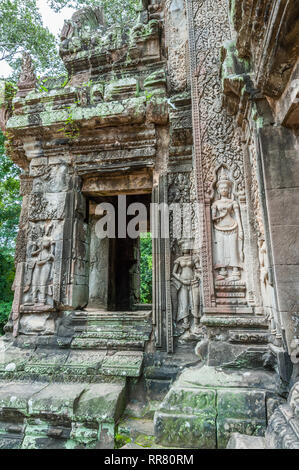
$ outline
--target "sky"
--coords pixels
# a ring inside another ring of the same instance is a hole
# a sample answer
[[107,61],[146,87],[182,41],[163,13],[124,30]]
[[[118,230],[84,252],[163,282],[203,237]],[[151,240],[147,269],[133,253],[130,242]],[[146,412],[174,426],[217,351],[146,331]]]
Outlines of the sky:
[[[44,25],[48,27],[51,32],[55,35],[59,34],[63,26],[65,19],[70,19],[74,11],[73,9],[67,7],[63,9],[58,13],[55,13],[48,5],[46,0],[37,0],[37,4],[40,10],[43,19]],[[1,62],[1,68],[0,75],[5,78],[11,74],[11,69],[6,62]]]

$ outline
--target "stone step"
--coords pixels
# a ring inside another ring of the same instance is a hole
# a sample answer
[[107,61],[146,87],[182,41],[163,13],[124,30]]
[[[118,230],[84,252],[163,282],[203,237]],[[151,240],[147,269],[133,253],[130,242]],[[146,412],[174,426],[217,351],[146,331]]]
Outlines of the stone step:
[[208,312],[202,317],[201,322],[206,326],[211,328],[214,327],[239,328],[246,329],[256,329],[269,330],[269,323],[267,319],[262,316],[248,315],[228,315],[224,314],[220,315],[218,312],[214,314],[212,312]]
[[152,419],[138,418],[128,418],[121,420],[118,426],[118,433],[125,434],[133,438],[137,437],[141,434],[154,437],[154,425]]
[[144,340],[148,340],[148,336],[142,332],[135,331],[131,329],[126,331],[125,329],[119,330],[118,329],[112,330],[106,330],[101,328],[95,329],[90,329],[88,326],[88,330],[75,335],[76,338],[87,339],[99,338],[100,337],[104,339],[127,339],[139,337]]
[[99,321],[103,320],[120,321],[147,321],[151,315],[151,311],[146,310],[130,311],[117,311],[95,310],[91,310],[87,309],[87,310],[78,311],[74,312],[74,317],[78,319],[82,319],[90,321]]
[[97,349],[102,350],[106,349],[135,350],[144,350],[145,344],[149,339],[152,331],[151,312],[146,311],[124,312],[89,311],[87,312],[76,312],[74,316],[74,327],[75,333],[71,345],[71,349]]
[[72,384],[37,382],[33,383],[24,381],[12,382],[0,381],[0,449],[78,449],[83,448],[114,449],[115,424],[123,412],[125,403],[126,383],[124,379],[120,379],[116,382],[95,384],[81,383]]
[[246,299],[242,300],[243,299],[232,297],[234,298],[221,298],[217,297],[216,301],[217,305],[223,305],[242,306],[246,306],[247,304],[247,303]]
[[80,338],[82,337],[77,338],[75,337],[71,344],[71,349],[83,350],[94,349],[104,350],[109,349],[117,349],[126,350],[126,349],[142,351],[144,348],[145,340],[135,341],[137,340],[126,340],[117,338],[113,339],[97,338]]
[[37,350],[25,350],[11,346],[0,355],[0,379],[14,380],[18,377],[27,378],[33,380],[40,377],[71,381],[82,380],[93,382],[98,382],[108,376],[123,377],[139,377],[142,370],[144,353],[141,351],[120,351],[113,353],[108,353],[107,351],[91,350],[86,351],[78,350],[50,350],[46,348],[37,348]]

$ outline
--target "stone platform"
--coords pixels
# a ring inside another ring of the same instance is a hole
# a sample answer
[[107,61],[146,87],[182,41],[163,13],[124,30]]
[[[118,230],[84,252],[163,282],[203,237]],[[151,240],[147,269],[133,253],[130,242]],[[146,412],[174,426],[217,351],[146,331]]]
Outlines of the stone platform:
[[274,373],[255,370],[232,370],[206,366],[186,368],[169,391],[159,409],[155,414],[155,433],[159,444],[170,447],[203,448],[225,448],[232,432],[241,432],[248,435],[260,436],[264,434],[267,424],[267,409],[275,404],[277,399],[276,394],[277,386]]

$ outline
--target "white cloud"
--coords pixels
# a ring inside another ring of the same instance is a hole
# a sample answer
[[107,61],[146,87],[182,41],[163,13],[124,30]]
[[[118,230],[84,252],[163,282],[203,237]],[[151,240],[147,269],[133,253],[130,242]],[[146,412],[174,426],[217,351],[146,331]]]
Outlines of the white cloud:
[[48,5],[47,0],[37,0],[37,4],[41,13],[43,19],[44,25],[48,27],[51,32],[55,35],[59,34],[63,26],[65,19],[70,19],[73,13],[74,13],[74,9],[66,7],[67,8],[62,9],[59,13],[55,13]]
[[5,61],[1,61],[0,64],[0,78],[5,78],[9,77],[12,73],[12,70],[8,63]]

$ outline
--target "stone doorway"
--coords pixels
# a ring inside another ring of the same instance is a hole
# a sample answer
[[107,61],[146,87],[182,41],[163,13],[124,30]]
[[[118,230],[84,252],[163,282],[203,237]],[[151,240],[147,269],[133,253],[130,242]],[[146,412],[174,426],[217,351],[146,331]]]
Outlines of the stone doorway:
[[[142,223],[143,231],[150,232],[150,212],[151,194],[122,194],[122,201],[118,195],[90,197],[88,202],[89,210],[88,218],[90,230],[90,256],[89,279],[89,300],[87,309],[93,310],[128,312],[147,309],[151,309],[151,305],[142,304],[140,296],[141,281],[140,276],[140,237],[134,238],[128,235],[127,226],[137,215],[126,215],[126,225],[123,224],[124,215],[128,213],[128,208],[135,204],[142,204],[146,210],[146,216]],[[113,209],[115,224],[114,237],[99,238],[99,229],[102,217],[107,216],[107,211],[102,212],[100,207],[108,207],[109,204]],[[137,224],[136,230],[140,229]]]

